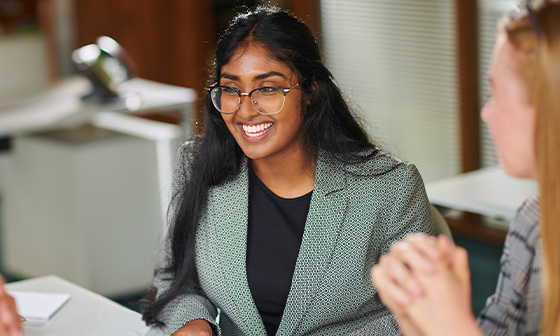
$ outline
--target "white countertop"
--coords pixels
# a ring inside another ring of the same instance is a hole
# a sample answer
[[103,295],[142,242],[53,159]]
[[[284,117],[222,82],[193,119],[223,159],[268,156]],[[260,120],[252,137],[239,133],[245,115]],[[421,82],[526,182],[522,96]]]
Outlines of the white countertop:
[[481,169],[471,172],[432,182],[427,184],[426,188],[429,199],[432,204],[492,217],[500,217],[508,220],[513,218],[518,207],[529,197],[538,194],[538,186],[535,181],[518,179],[508,176],[498,167],[490,167]]
[[142,320],[140,314],[124,307],[104,297],[54,275],[50,275],[7,284],[6,289],[11,290],[57,293],[67,293],[71,294],[69,301],[47,322],[26,322],[22,324],[25,336],[107,336],[144,335],[148,329]]

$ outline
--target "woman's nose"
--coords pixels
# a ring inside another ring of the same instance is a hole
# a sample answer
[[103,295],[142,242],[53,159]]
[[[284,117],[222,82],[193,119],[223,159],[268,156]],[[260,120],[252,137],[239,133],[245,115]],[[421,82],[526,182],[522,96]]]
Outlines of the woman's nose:
[[243,95],[240,99],[240,104],[239,108],[237,112],[240,117],[247,119],[257,114],[259,113],[254,109],[253,105],[254,103],[253,102],[254,98],[247,95]]

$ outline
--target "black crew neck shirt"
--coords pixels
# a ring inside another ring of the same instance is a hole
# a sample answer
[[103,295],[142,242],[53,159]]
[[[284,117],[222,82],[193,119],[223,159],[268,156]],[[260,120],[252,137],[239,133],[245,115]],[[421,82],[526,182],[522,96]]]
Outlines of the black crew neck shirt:
[[249,197],[248,220],[247,253],[247,277],[252,296],[262,318],[268,335],[275,335],[279,326],[287,300],[291,285],[292,278],[303,235],[306,220],[311,200],[312,192],[293,199],[287,199],[277,196],[260,181],[252,169],[249,169]]

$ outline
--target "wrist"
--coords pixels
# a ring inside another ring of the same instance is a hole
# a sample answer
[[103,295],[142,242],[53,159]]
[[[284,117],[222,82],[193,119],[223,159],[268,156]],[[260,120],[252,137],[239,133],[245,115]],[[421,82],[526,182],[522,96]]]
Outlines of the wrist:
[[462,332],[461,330],[461,335],[470,336],[484,336],[484,334],[480,328],[474,316],[472,315],[471,314],[469,321],[465,326],[465,327]]
[[414,325],[410,319],[406,318],[401,318],[403,319],[399,319],[399,324],[401,331],[401,336],[422,336],[422,335],[418,328]]
[[[452,331],[452,334],[458,336],[484,336],[484,334],[479,327],[477,322],[473,314],[469,312],[462,318],[455,320],[450,321],[450,328],[446,331],[438,335],[444,336],[451,335],[448,332]],[[456,316],[459,317],[459,314]]]

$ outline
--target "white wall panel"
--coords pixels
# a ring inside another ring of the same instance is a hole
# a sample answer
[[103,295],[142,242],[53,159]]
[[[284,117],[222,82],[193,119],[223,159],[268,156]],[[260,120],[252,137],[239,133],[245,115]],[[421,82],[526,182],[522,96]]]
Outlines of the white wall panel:
[[357,105],[357,110],[363,114],[369,132],[373,139],[392,154],[415,163],[427,182],[460,173],[460,155],[456,67],[455,2],[447,0],[378,0],[374,1],[344,0],[321,0],[323,43],[327,64],[350,101]]

